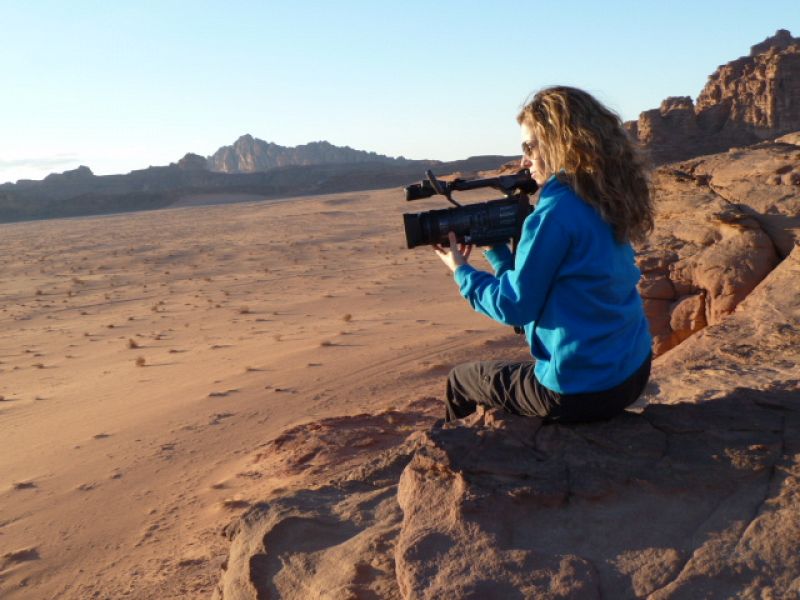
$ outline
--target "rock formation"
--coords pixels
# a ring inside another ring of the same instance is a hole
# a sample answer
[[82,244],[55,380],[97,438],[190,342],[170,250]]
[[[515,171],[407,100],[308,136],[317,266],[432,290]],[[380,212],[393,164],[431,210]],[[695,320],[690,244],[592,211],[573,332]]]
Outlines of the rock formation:
[[176,163],[171,164],[170,166],[176,166],[181,169],[186,170],[207,170],[208,167],[206,159],[199,155],[192,153],[188,153]]
[[793,38],[787,30],[779,30],[775,35],[752,47],[749,55],[720,66],[710,77],[694,104],[690,97],[673,97],[665,99],[659,108],[641,113],[637,122],[627,123],[628,128],[648,152],[655,165],[726,150],[734,146],[745,146],[790,132],[800,130],[800,38]]
[[245,134],[235,141],[233,145],[222,147],[208,158],[208,168],[213,171],[228,173],[249,173],[263,171],[278,167],[329,164],[346,164],[370,162],[375,163],[404,163],[405,159],[396,159],[371,152],[356,150],[349,147],[339,147],[324,141],[314,142],[294,147],[285,147],[253,137],[249,134]]
[[658,169],[654,176],[657,212],[656,228],[648,243],[638,249],[637,263],[644,274],[639,286],[654,338],[654,350],[657,355],[667,351],[707,325],[721,322],[800,240],[800,167],[800,147],[791,143],[788,137],[745,149],[704,157]]
[[89,167],[82,165],[74,169],[65,171],[62,173],[54,173],[47,176],[44,180],[45,181],[52,184],[68,184],[72,182],[90,182],[95,176]]

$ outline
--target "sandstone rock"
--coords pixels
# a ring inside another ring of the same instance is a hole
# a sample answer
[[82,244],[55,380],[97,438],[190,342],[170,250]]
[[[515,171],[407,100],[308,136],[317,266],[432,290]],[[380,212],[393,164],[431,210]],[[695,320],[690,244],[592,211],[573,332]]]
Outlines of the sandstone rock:
[[[796,390],[777,380],[772,389],[758,390],[743,386],[703,404],[649,405],[639,414],[630,412],[608,422],[565,427],[483,410],[461,423],[426,429],[376,455],[364,454],[362,468],[323,485],[281,490],[247,512],[228,532],[234,542],[215,598],[486,598],[642,598],[701,597],[713,589],[717,597],[787,597],[800,591],[800,412]],[[316,439],[331,471],[338,472],[337,454],[348,450],[330,437]],[[302,437],[299,430],[293,441],[274,448],[274,455],[288,452]]]
[[[637,263],[643,275],[639,285],[654,340],[654,354],[659,355],[680,343],[707,324],[718,323],[736,307],[772,269],[779,260],[774,243],[761,224],[761,211],[767,208],[762,202],[767,184],[762,182],[742,204],[735,204],[717,191],[713,170],[699,168],[704,160],[716,160],[710,158],[656,170],[653,178],[656,203],[656,229],[648,242],[637,249]],[[790,220],[777,223],[770,231],[779,241],[792,217],[785,217]],[[776,203],[792,211],[791,201],[785,198]],[[749,171],[739,169],[739,179],[748,178]],[[727,165],[723,157],[717,164]],[[773,213],[775,204],[768,204]],[[750,208],[748,202],[758,206]]]
[[800,38],[793,38],[787,30],[779,30],[774,36],[752,47],[749,55],[720,66],[710,77],[694,104],[689,97],[666,98],[658,109],[643,112],[637,122],[626,124],[631,135],[638,139],[657,165],[700,155],[723,151],[734,146],[745,146],[800,129]]
[[61,173],[53,173],[44,178],[44,181],[50,184],[59,184],[91,181],[95,176],[89,167],[82,165],[74,169],[65,171]]
[[188,153],[177,162],[177,167],[184,170],[201,170],[199,171],[207,170],[207,162],[205,158],[199,155],[192,153]]
[[[697,179],[701,179],[708,189],[734,207],[754,218],[773,241],[780,256],[786,256],[800,240],[800,194],[794,182],[794,175],[800,175],[800,139],[797,145],[789,142],[790,136],[783,136],[781,141],[767,142],[731,153],[708,156],[674,165]],[[777,186],[773,180],[776,175],[779,179]]]
[[248,474],[259,481],[270,480],[264,502],[256,504],[226,529],[225,534],[233,540],[215,598],[399,598],[391,551],[402,520],[402,514],[396,500],[397,480],[418,443],[412,433],[430,426],[442,411],[441,403],[434,399],[422,399],[409,404],[401,411],[386,411],[377,414],[327,419],[292,428],[260,449],[253,455]]
[[[750,588],[769,589],[778,596],[794,589],[800,569],[800,509],[794,495],[800,492],[800,460],[783,448],[800,442],[797,431],[788,428],[800,415],[787,392],[759,395],[743,388],[723,400],[694,407],[651,405],[639,415],[629,414],[604,424],[571,427],[541,426],[513,416],[479,414],[466,423],[429,432],[401,477],[397,496],[404,516],[394,555],[402,598],[571,598],[696,597],[712,587],[722,598]],[[761,398],[767,398],[777,406],[760,406]]]
[[670,307],[670,328],[676,335],[676,340],[678,344],[682,342],[692,334],[702,329],[708,325],[705,313],[706,304],[705,299],[705,294],[701,294],[687,295]]
[[700,402],[728,395],[744,381],[753,389],[765,389],[776,386],[776,380],[788,390],[793,390],[795,400],[800,404],[800,295],[797,290],[800,279],[800,245],[773,270],[737,308],[733,313],[721,322],[703,329],[689,340],[671,350],[655,363],[653,370],[653,384],[645,394],[642,403]]

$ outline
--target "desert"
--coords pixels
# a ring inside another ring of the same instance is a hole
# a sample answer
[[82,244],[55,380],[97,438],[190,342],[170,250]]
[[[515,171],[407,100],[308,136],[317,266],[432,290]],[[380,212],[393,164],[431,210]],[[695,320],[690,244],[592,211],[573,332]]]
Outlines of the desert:
[[448,353],[461,353],[465,334],[473,347],[499,336],[487,324],[454,311],[457,300],[441,289],[451,284],[441,266],[406,251],[401,229],[402,190],[336,195],[282,202],[171,209],[138,214],[4,225],[2,400],[3,437],[2,586],[4,597],[114,597],[133,590],[139,597],[181,597],[172,584],[178,574],[193,586],[187,591],[209,589],[226,549],[219,523],[249,503],[248,453],[292,424],[338,414],[380,410],[405,403],[409,393],[420,397],[435,393]]
[[[800,594],[800,115],[770,81],[799,81],[800,40],[782,31],[716,72],[697,105],[672,98],[628,128],[644,146],[654,148],[655,232],[636,251],[642,297],[654,342],[653,374],[643,397],[619,418],[567,427],[484,410],[458,423],[441,423],[444,378],[452,366],[471,359],[528,359],[525,339],[471,311],[457,293],[452,276],[429,248],[407,249],[401,224],[408,207],[396,179],[409,171],[374,172],[374,186],[306,196],[308,168],[294,194],[232,188],[173,188],[145,211],[54,218],[0,224],[0,593],[3,598],[354,598],[795,598]],[[513,172],[518,164],[485,158],[449,165],[467,178]],[[324,171],[346,188],[352,167]],[[444,207],[441,198],[414,202],[415,212]],[[471,192],[470,202],[496,198],[496,191]],[[754,93],[737,105],[739,83]]]

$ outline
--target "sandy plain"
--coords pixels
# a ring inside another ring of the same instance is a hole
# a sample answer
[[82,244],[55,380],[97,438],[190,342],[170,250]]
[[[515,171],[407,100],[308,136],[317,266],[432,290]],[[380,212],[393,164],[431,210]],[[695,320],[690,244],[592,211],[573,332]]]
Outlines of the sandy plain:
[[[471,311],[459,295],[448,270],[429,249],[406,250],[401,213],[446,207],[442,199],[406,204],[399,189],[377,191],[214,206],[192,206],[140,213],[0,225],[0,595],[4,598],[208,598],[229,548],[219,531],[249,506],[258,485],[246,468],[254,452],[287,427],[324,417],[380,411],[426,396],[442,397],[445,373],[453,363],[480,357],[527,355],[521,338]],[[490,193],[469,195],[468,202],[497,197]]]

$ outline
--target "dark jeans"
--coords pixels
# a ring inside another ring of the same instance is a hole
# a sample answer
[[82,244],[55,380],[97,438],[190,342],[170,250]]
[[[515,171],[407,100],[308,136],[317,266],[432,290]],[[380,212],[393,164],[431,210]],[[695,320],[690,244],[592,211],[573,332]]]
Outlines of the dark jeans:
[[640,368],[624,382],[608,390],[598,392],[574,394],[560,394],[541,385],[534,375],[534,362],[483,361],[461,364],[452,369],[448,377],[446,393],[446,420],[451,421],[465,417],[475,412],[478,404],[502,409],[510,413],[525,416],[537,416],[553,422],[577,422],[603,420],[613,417],[637,400],[643,391],[649,378],[651,365],[650,355]]

